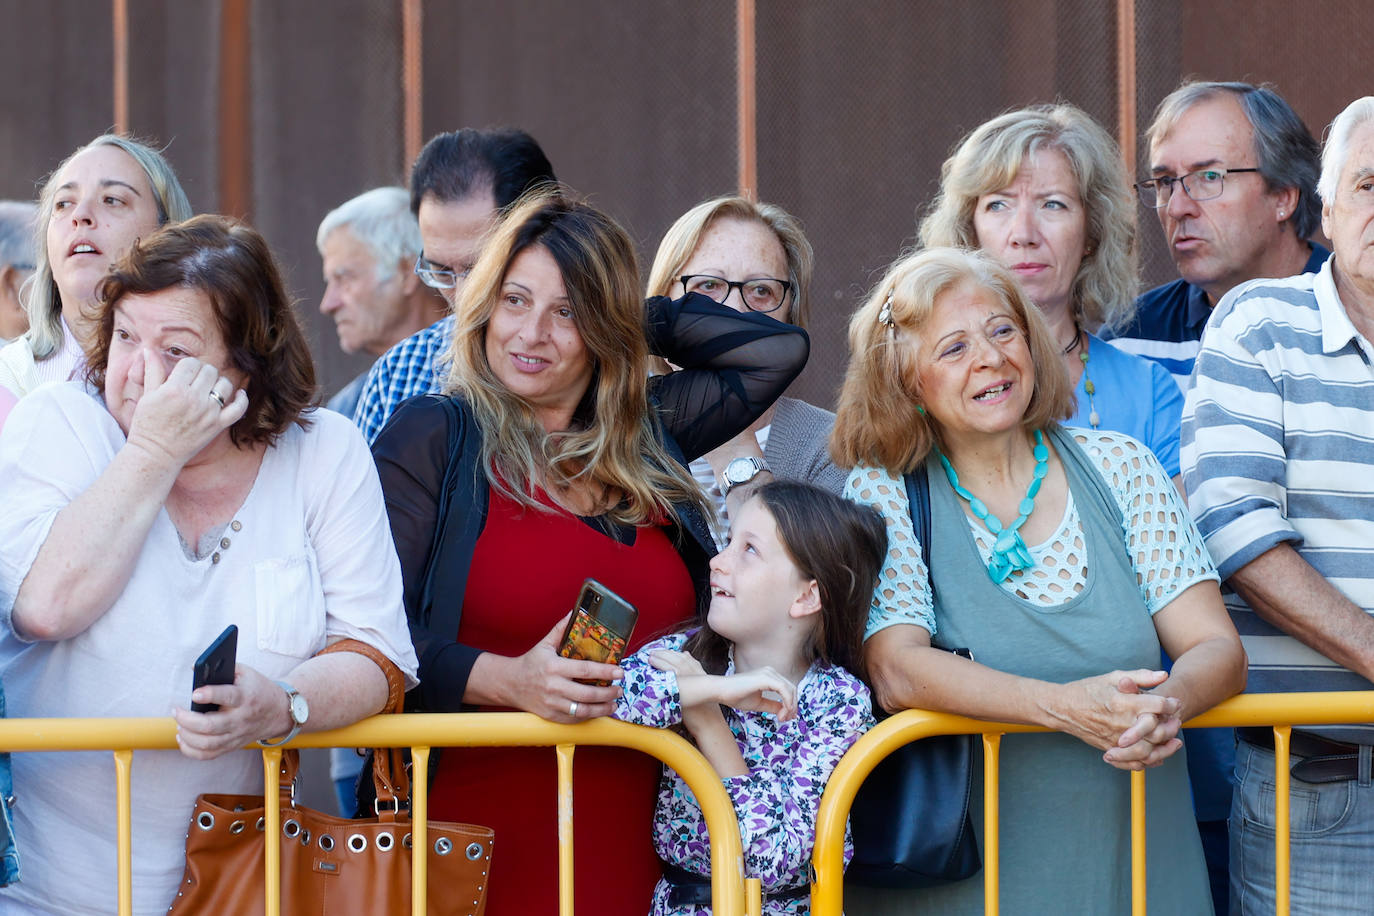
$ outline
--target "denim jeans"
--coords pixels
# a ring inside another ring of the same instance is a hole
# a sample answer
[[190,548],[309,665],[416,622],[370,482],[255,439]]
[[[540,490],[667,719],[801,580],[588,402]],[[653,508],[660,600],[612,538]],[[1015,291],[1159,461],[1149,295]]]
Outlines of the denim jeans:
[[[1359,778],[1331,783],[1309,783],[1292,777],[1290,784],[1290,813],[1291,913],[1330,916],[1337,914],[1369,914],[1374,903],[1374,783],[1370,776],[1371,748],[1365,745],[1360,752]],[[1241,740],[1237,746],[1236,769],[1237,783],[1230,824],[1231,850],[1231,914],[1271,914],[1275,912],[1274,842],[1275,805],[1275,758],[1273,752]]]
[[[10,884],[19,880],[19,860],[14,837],[10,808],[14,798],[9,753],[0,753],[0,886]],[[5,712],[3,688],[0,686],[0,718],[4,718]]]

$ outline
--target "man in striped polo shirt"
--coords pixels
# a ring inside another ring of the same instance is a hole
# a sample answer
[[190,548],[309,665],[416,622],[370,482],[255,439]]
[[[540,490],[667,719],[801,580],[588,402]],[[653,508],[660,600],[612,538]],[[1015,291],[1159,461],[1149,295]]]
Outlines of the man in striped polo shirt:
[[[1331,126],[1319,183],[1323,229],[1333,241],[1334,256],[1317,272],[1281,280],[1257,280],[1238,287],[1224,298],[1209,321],[1184,409],[1182,463],[1191,507],[1219,570],[1232,590],[1227,603],[1249,654],[1249,691],[1374,690],[1374,351],[1374,96],[1353,102]],[[1292,900],[1294,913],[1368,913],[1374,894],[1374,786],[1370,767],[1374,725],[1353,725],[1295,729],[1292,742]],[[1274,759],[1270,729],[1238,729],[1237,786],[1231,817],[1231,911],[1274,913]]]
[[1316,232],[1320,210],[1315,188],[1319,166],[1317,141],[1286,101],[1271,89],[1241,82],[1188,82],[1160,102],[1147,133],[1150,174],[1136,185],[1143,204],[1156,212],[1180,278],[1140,294],[1132,322],[1107,338],[1118,348],[1162,363],[1185,392],[1202,333],[1214,305],[1232,288],[1250,279],[1288,276],[1317,270],[1330,252],[1307,239]]

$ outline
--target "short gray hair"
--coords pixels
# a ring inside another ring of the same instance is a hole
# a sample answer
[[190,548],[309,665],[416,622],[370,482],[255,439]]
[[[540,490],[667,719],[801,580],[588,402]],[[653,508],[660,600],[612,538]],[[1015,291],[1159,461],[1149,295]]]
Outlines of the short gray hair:
[[1268,84],[1258,86],[1243,82],[1194,81],[1184,83],[1161,101],[1146,132],[1147,141],[1152,145],[1170,130],[1187,111],[1196,104],[1226,94],[1235,98],[1251,127],[1258,169],[1270,191],[1292,187],[1299,191],[1299,199],[1289,219],[1299,239],[1306,239],[1317,232],[1320,222],[1320,203],[1317,197],[1320,146],[1299,116],[1285,100]]
[[1348,156],[1350,139],[1355,129],[1361,125],[1374,120],[1374,96],[1365,96],[1349,104],[1333,121],[1328,131],[1321,159],[1321,171],[1318,188],[1322,200],[1329,206],[1334,200],[1340,175]]
[[35,267],[34,237],[38,210],[35,202],[6,200],[0,200],[0,267],[15,265],[31,270]]
[[381,187],[370,190],[347,201],[328,213],[321,222],[317,232],[317,248],[323,257],[326,239],[336,230],[346,228],[369,249],[375,261],[378,278],[385,279],[393,274],[402,260],[413,261],[420,253],[423,246],[417,219],[410,211],[408,191],[400,187]]

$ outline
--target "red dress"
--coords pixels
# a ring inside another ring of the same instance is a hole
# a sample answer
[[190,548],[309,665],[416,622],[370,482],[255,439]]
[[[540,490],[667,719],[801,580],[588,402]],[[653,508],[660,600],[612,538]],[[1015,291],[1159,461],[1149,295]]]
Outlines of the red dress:
[[[694,614],[695,593],[689,572],[663,528],[638,527],[633,545],[623,545],[569,513],[530,511],[492,489],[486,525],[476,543],[457,642],[508,656],[522,655],[572,609],[584,578],[595,578],[634,605],[640,613],[628,651],[680,626]],[[553,748],[456,748],[443,751],[431,796],[431,817],[493,826],[496,835],[486,913],[490,916],[541,916],[558,912],[557,770]],[[650,835],[661,764],[654,758],[634,751],[580,746],[574,756],[575,905],[577,913],[640,916],[648,911],[661,868]]]

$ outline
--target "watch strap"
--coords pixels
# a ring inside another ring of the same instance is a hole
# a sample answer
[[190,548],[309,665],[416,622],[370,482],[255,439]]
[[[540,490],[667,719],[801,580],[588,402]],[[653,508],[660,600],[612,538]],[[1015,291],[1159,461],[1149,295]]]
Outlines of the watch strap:
[[259,747],[276,747],[287,743],[299,733],[304,723],[296,720],[294,705],[294,697],[299,695],[299,691],[286,682],[278,680],[274,682],[285,691],[288,701],[288,712],[292,722],[292,726],[285,736],[274,739],[260,739],[256,742]]

